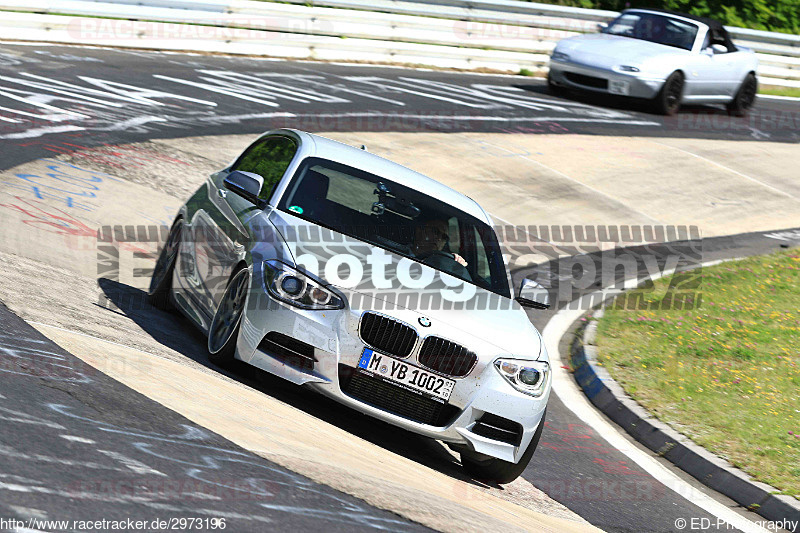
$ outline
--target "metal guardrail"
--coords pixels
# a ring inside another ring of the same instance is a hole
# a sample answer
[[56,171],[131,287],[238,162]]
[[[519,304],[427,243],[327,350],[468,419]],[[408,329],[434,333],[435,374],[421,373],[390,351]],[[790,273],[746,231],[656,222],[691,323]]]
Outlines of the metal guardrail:
[[[3,15],[4,38],[177,50],[197,50],[288,57],[406,63],[468,69],[487,68],[496,70],[546,72],[549,53],[558,40],[575,34],[596,31],[596,22],[617,16],[616,12],[505,0],[438,0],[435,4],[422,0],[314,0],[289,0],[285,3],[244,0],[62,0],[55,4],[47,0],[0,0],[0,10],[15,11]],[[729,27],[737,43],[752,48],[759,54],[761,79],[765,83],[800,87],[800,36]],[[197,38],[176,23],[196,25]]]

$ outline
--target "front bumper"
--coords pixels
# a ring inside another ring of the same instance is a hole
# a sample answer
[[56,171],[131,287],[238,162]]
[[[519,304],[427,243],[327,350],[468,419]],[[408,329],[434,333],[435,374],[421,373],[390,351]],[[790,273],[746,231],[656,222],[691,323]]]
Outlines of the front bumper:
[[[550,82],[558,86],[594,92],[604,94],[614,94],[636,98],[652,99],[657,95],[664,83],[664,79],[646,77],[640,73],[628,73],[576,63],[571,61],[558,61],[551,58],[549,76]],[[613,91],[614,86],[627,88],[627,94]]]
[[[542,419],[549,395],[550,383],[540,398],[518,392],[493,368],[494,356],[482,357],[467,376],[455,378],[456,384],[448,402],[445,414],[436,425],[419,422],[385,408],[381,408],[348,389],[350,375],[357,366],[365,345],[358,334],[358,326],[363,310],[305,311],[277,302],[266,295],[263,285],[259,286],[260,272],[254,272],[249,301],[255,293],[259,299],[268,297],[269,305],[246,305],[237,347],[237,357],[248,363],[300,385],[305,385],[358,411],[421,435],[466,447],[473,451],[511,462],[517,462],[526,449]],[[292,364],[268,351],[262,341],[269,332],[277,332],[312,346],[315,360],[312,367]],[[485,431],[476,432],[485,412],[521,425],[519,443],[515,444],[487,437]],[[420,315],[406,308],[390,312],[398,319],[414,325]],[[403,361],[416,366],[422,366],[417,360],[417,349]]]

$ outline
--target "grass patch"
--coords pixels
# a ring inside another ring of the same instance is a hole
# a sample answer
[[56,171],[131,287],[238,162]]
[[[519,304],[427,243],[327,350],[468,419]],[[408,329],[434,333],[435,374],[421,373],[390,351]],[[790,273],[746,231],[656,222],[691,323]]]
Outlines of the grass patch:
[[526,68],[521,68],[518,74],[518,75],[523,76],[533,77],[536,76],[536,73]]
[[800,88],[785,87],[777,86],[760,86],[758,92],[760,94],[765,94],[769,95],[782,96],[795,97],[800,98]]
[[[726,263],[703,269],[701,276],[702,306],[691,310],[640,310],[608,309],[598,325],[599,360],[629,394],[659,418],[707,449],[725,458],[754,477],[800,499],[800,314],[800,250],[788,250],[767,256]],[[661,300],[670,282],[670,277],[655,281],[653,289],[639,291],[647,302]]]

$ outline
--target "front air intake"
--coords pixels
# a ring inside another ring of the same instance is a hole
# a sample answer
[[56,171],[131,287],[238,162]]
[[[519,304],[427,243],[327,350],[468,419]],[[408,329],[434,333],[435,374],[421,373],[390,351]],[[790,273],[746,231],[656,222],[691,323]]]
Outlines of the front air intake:
[[266,335],[260,344],[259,349],[290,366],[294,367],[307,372],[312,371],[317,360],[314,354],[314,347],[297,339],[276,331],[272,331]]
[[417,342],[418,336],[414,328],[400,321],[372,312],[367,312],[362,315],[360,326],[360,336],[365,343],[377,351],[402,358],[409,356]]
[[495,440],[516,446],[520,446],[523,432],[522,426],[518,423],[490,413],[484,413],[478,421],[476,422],[471,431],[476,434]]
[[477,357],[475,353],[460,345],[445,339],[434,336],[425,337],[418,359],[421,364],[430,369],[444,374],[456,377],[467,376],[477,362]]

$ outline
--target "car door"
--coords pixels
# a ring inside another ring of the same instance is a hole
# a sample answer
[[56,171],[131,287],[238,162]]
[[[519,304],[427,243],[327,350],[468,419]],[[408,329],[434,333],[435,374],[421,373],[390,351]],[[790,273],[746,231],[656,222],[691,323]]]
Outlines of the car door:
[[246,221],[260,213],[261,209],[225,187],[224,181],[230,172],[236,170],[257,173],[265,179],[259,195],[260,200],[268,201],[276,184],[282,179],[297,151],[297,145],[293,139],[276,134],[259,139],[246,149],[233,165],[211,175],[207,181],[208,211],[199,212],[194,216],[193,227],[196,238],[198,254],[204,256],[196,261],[202,285],[200,296],[203,306],[213,315],[234,267],[244,255],[252,239]]
[[688,75],[690,82],[688,95],[697,99],[709,98],[713,100],[731,96],[737,84],[733,82],[739,52],[715,52],[711,45],[717,42],[710,31],[708,31],[699,50],[693,54]]

